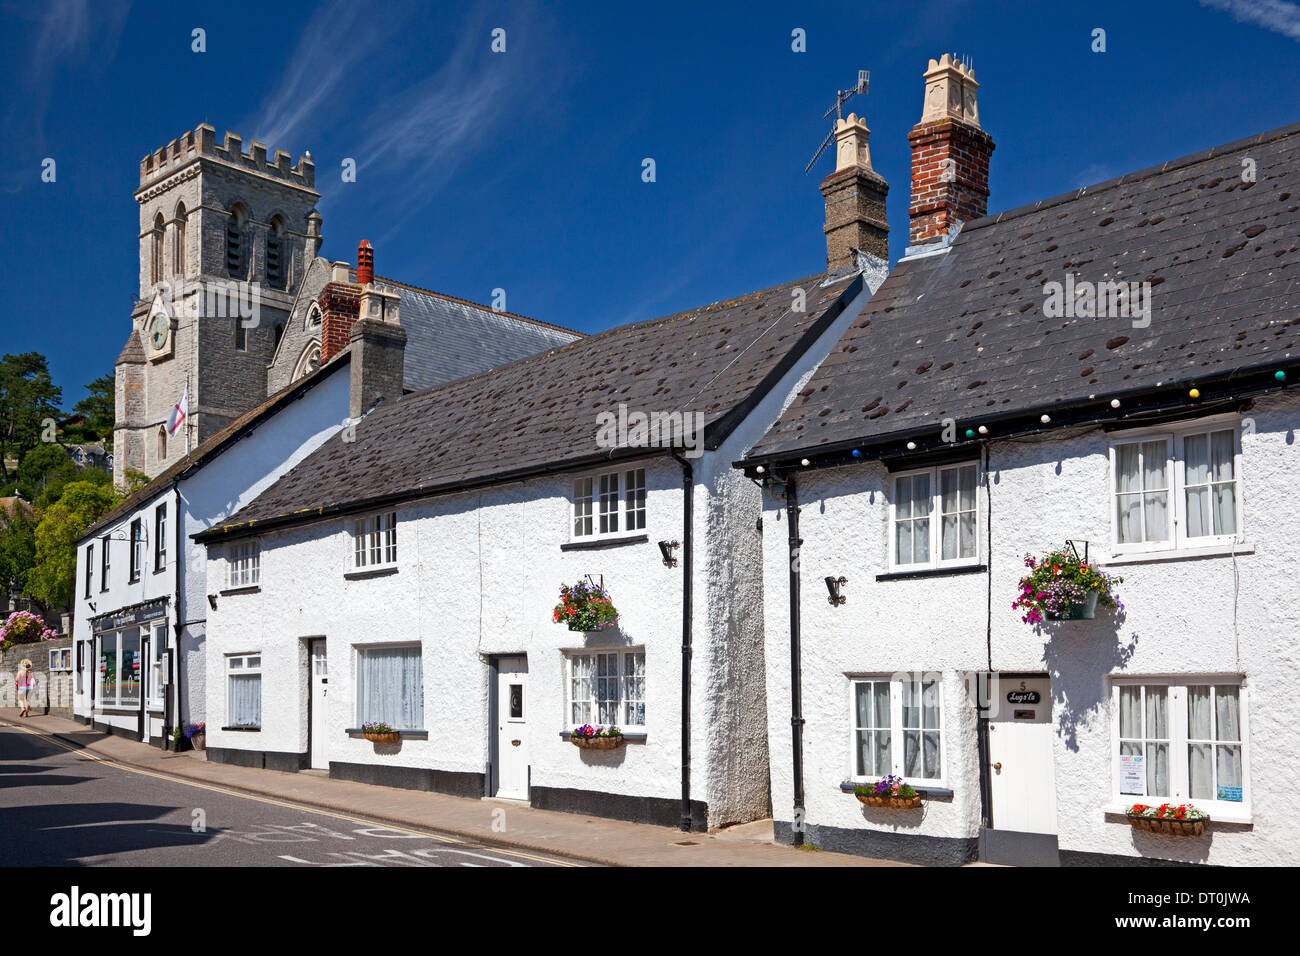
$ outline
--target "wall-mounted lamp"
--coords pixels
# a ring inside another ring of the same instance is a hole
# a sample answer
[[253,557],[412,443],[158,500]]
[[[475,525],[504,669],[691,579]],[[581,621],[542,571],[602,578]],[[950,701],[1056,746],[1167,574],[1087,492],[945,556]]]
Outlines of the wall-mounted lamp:
[[659,541],[658,543],[663,559],[664,565],[668,567],[675,567],[679,564],[674,552],[679,546],[679,542],[675,541]]
[[842,587],[847,584],[847,579],[843,575],[837,578],[828,576],[825,579],[829,594],[829,603],[833,606],[843,605],[847,599],[841,592]]
[[217,609],[217,595],[213,594],[208,594],[207,599],[211,609],[215,612]]
[[87,601],[88,606],[92,612],[97,612],[96,604],[92,601]]

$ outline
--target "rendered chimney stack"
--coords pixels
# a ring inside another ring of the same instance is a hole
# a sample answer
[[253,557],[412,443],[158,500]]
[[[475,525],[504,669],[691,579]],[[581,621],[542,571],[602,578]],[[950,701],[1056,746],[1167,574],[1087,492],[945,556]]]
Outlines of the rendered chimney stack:
[[400,322],[400,297],[397,293],[369,284],[361,287],[359,299],[359,316],[351,328],[350,404],[349,417],[358,419],[381,401],[395,401],[402,396],[404,380],[404,350],[408,337]]
[[369,241],[363,239],[358,246],[356,276],[358,285],[365,286],[372,283],[374,275],[373,260],[373,250]]
[[836,170],[823,181],[820,187],[825,199],[825,232],[827,247],[827,270],[832,273],[849,271],[858,267],[858,251],[888,262],[888,227],[886,213],[887,182],[872,169],[868,144],[869,131],[862,119],[852,113],[836,122]]
[[940,242],[959,224],[987,215],[988,181],[993,138],[980,127],[977,96],[978,86],[973,69],[946,53],[938,61],[931,59],[925,75],[925,94],[922,118],[909,134],[912,150],[909,243],[914,246]]

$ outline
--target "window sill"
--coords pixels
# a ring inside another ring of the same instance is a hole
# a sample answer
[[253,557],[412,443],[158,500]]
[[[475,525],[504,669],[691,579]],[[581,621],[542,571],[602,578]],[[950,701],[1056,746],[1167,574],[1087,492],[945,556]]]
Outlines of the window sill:
[[225,589],[218,592],[220,596],[237,595],[243,594],[260,593],[261,590],[260,585],[250,585],[247,586]]
[[640,534],[627,536],[598,538],[588,541],[571,541],[560,545],[560,551],[573,551],[592,550],[610,547],[642,543],[647,543],[649,539],[648,534]]
[[132,584],[139,583],[141,578],[138,572],[136,575],[128,578],[128,584]]
[[1223,544],[1194,548],[1179,548],[1153,551],[1112,553],[1111,557],[1099,562],[1103,567],[1130,565],[1216,557],[1231,557],[1234,553],[1239,556],[1255,553],[1255,545],[1250,542],[1240,542],[1236,546]]
[[[1238,811],[1226,810],[1217,811],[1213,808],[1200,807],[1209,814],[1211,826],[1215,823],[1227,823],[1253,826],[1253,814],[1247,810]],[[1132,804],[1122,805],[1112,804],[1103,807],[1104,814],[1108,816],[1117,816],[1124,817],[1127,823],[1126,811]],[[1136,798],[1133,803],[1139,802]]]
[[139,709],[138,706],[122,707],[118,706],[106,707],[97,706],[95,710],[97,714],[120,716],[127,715],[134,716],[140,713]]
[[261,729],[260,726],[225,726],[219,728],[223,732],[260,732]]
[[360,580],[385,576],[396,574],[399,570],[397,566],[385,566],[387,567],[371,568],[346,572],[344,575],[345,580]]
[[911,571],[899,571],[879,574],[874,577],[877,582],[900,580],[905,580],[984,573],[988,572],[988,566],[984,564],[924,568]]
[[155,575],[163,573],[167,570],[165,560],[161,565],[156,567],[153,572]]
[[[937,786],[919,786],[915,784],[909,784],[922,798],[953,798],[954,790]],[[838,787],[842,792],[853,794],[855,787],[866,783],[872,783],[876,781],[850,781],[843,781]]]
[[[648,736],[647,732],[625,732],[621,735],[625,741],[643,743],[647,741]],[[563,739],[568,740],[573,736],[572,731],[561,731],[559,735]]]
[[[427,730],[396,730],[400,738],[405,739],[427,740],[429,735]],[[345,733],[350,736],[362,736],[365,732],[362,728],[346,728]]]

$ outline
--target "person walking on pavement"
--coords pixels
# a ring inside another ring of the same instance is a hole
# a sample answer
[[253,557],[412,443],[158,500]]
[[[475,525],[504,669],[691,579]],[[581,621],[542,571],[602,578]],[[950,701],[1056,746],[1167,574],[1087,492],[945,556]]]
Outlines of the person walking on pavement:
[[18,672],[15,677],[16,690],[20,709],[19,717],[30,717],[30,695],[36,685],[36,678],[32,670],[33,666],[31,659],[24,659],[19,663]]

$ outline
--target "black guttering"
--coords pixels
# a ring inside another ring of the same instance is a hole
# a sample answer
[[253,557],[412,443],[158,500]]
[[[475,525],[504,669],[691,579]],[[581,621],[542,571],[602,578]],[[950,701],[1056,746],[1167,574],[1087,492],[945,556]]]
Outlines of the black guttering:
[[682,765],[681,774],[681,808],[680,829],[689,832],[692,828],[692,818],[690,794],[691,724],[691,662],[693,651],[693,498],[694,484],[692,463],[672,449],[672,457],[681,464],[683,476],[683,527],[682,556],[683,589],[682,593],[681,732]]
[[[1145,386],[1076,401],[1052,404],[982,416],[972,416],[958,421],[958,432],[979,425],[990,426],[990,434],[955,442],[942,442],[939,422],[913,426],[882,435],[758,455],[733,462],[733,466],[758,479],[757,466],[769,471],[780,468],[816,469],[839,466],[867,459],[910,458],[933,450],[969,448],[973,457],[981,441],[1057,431],[1069,427],[1141,426],[1142,419],[1184,411],[1191,418],[1289,388],[1289,382],[1275,380],[1275,372],[1288,369],[1296,373],[1295,361],[1281,357],[1275,362],[1210,377],[1172,380],[1158,387]],[[1189,400],[1187,392],[1194,384],[1202,393],[1201,399]],[[1119,409],[1110,407],[1111,399],[1120,399]],[[1042,414],[1049,414],[1051,423],[1041,423]],[[918,446],[910,450],[905,447],[910,440]],[[810,465],[802,466],[802,458],[808,458]],[[861,452],[860,458],[851,454],[855,449]],[[1212,394],[1213,389],[1221,389],[1223,394]]]
[[[600,466],[612,462],[663,454],[665,450],[642,447],[629,447],[563,461],[556,461],[498,472],[468,481],[458,480],[407,489],[359,500],[306,509],[252,522],[229,521],[196,534],[192,537],[200,543],[245,537],[273,529],[329,517],[359,513],[378,508],[542,476]],[[714,451],[796,365],[864,288],[864,277],[859,274],[805,331],[768,374],[738,403],[705,428],[704,450]],[[667,453],[675,457],[677,451],[667,448]],[[577,343],[570,343],[562,348],[569,348]]]

